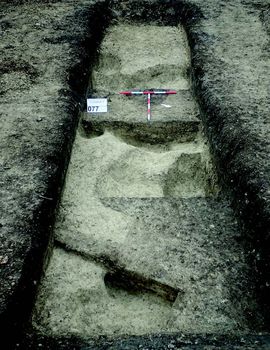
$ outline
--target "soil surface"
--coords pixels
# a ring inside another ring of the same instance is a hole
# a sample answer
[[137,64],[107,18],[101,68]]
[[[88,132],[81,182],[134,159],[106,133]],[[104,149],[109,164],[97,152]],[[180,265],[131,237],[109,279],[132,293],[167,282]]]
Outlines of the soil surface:
[[[182,91],[177,100],[181,116],[176,113],[161,133],[162,118],[170,116],[169,110],[173,111],[175,99],[165,102],[159,99],[153,101],[153,121],[150,134],[146,121],[123,119],[133,111],[128,99],[121,99],[115,95],[108,96],[118,109],[130,111],[118,118],[111,109],[112,123],[104,117],[93,117],[89,123],[89,115],[82,115],[80,132],[76,142],[91,144],[107,138],[118,142],[127,150],[138,148],[140,153],[160,158],[164,152],[185,153],[188,147],[178,144],[198,142],[192,149],[206,149],[201,134],[202,125],[209,142],[220,184],[230,196],[229,202],[222,197],[214,199],[216,174],[211,170],[211,200],[198,199],[205,191],[205,186],[193,187],[196,198],[186,198],[185,192],[179,190],[177,198],[163,198],[163,182],[157,179],[155,196],[142,203],[139,198],[123,199],[120,188],[109,187],[101,191],[105,197],[101,202],[106,209],[125,217],[134,217],[134,210],[140,213],[143,222],[138,228],[149,225],[149,219],[143,217],[146,208],[169,208],[165,214],[171,223],[171,207],[192,208],[201,202],[194,225],[202,224],[207,235],[212,235],[207,223],[215,218],[222,224],[219,232],[227,232],[228,222],[232,224],[230,232],[218,246],[213,247],[214,263],[223,261],[219,252],[224,243],[231,258],[235,247],[236,257],[243,257],[229,268],[229,276],[232,271],[248,273],[256,284],[255,292],[247,295],[248,300],[254,300],[247,309],[249,316],[242,319],[245,299],[240,301],[240,309],[234,306],[237,316],[224,324],[229,325],[240,317],[239,329],[259,329],[261,322],[257,320],[259,304],[264,312],[264,326],[269,325],[269,298],[270,276],[269,260],[270,214],[269,180],[270,176],[269,151],[269,66],[270,4],[268,0],[256,0],[218,1],[214,0],[156,1],[93,1],[87,0],[65,1],[2,1],[0,22],[2,55],[0,64],[1,140],[1,162],[0,283],[0,328],[9,349],[17,340],[18,346],[26,349],[42,347],[47,349],[78,348],[113,349],[136,348],[149,349],[186,348],[263,349],[269,347],[269,337],[259,335],[234,337],[188,336],[187,341],[178,336],[129,337],[112,341],[104,338],[99,341],[45,336],[29,333],[22,343],[19,338],[28,321],[42,271],[47,264],[56,208],[58,204],[78,120],[78,111],[84,107],[87,82],[103,31],[111,17],[113,26],[119,17],[124,18],[130,24],[135,21],[146,24],[173,26],[176,31],[180,22],[184,25],[189,43],[193,81],[188,80],[189,69],[186,65],[180,67],[182,88],[194,87],[201,114],[189,90]],[[107,274],[109,264],[94,260],[99,267],[106,270],[104,282],[110,298],[119,293],[130,301],[130,292],[123,291],[120,274]],[[58,239],[57,247],[51,261],[71,255],[66,250],[72,250],[75,260],[85,264],[94,263],[79,244],[75,248]],[[145,301],[162,300],[160,311],[166,298],[166,311],[176,290],[167,284],[161,298],[156,291],[161,285],[154,282],[155,293],[147,287]],[[155,85],[163,77],[158,66],[156,70],[150,69]],[[107,95],[106,87],[93,92],[94,74],[89,85],[91,93]],[[243,291],[252,289],[252,283],[237,285],[234,278],[232,285]],[[114,57],[104,57],[106,63],[113,66],[121,44],[113,53]],[[137,99],[136,106],[142,113],[146,113],[146,101]],[[146,72],[143,68],[138,81],[132,79],[129,83],[142,83]],[[172,84],[176,67],[169,67],[168,74]],[[241,234],[233,219],[234,215],[241,220]],[[149,286],[149,280],[139,275],[138,281]],[[108,197],[110,193],[121,193],[114,201]],[[218,219],[218,213],[227,213],[225,219]],[[50,274],[52,264],[47,271],[52,280],[57,274]],[[151,327],[156,327],[158,320],[152,319]],[[183,43],[183,36],[179,35],[177,40]],[[230,299],[239,300],[238,294]],[[88,302],[82,294],[83,304]],[[158,36],[159,47],[163,41]],[[199,318],[198,327],[204,323]],[[220,314],[220,309],[215,311],[215,315]],[[146,44],[142,50],[147,53]],[[112,49],[107,41],[107,49]],[[95,135],[100,137],[86,139]]]

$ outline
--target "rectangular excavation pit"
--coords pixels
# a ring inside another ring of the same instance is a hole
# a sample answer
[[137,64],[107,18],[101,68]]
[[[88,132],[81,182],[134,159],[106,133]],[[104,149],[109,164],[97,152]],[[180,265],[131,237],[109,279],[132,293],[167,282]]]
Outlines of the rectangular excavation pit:
[[[153,23],[141,25],[129,23],[124,31],[125,24],[121,21],[118,29],[116,22],[108,31],[108,35],[119,36],[121,42],[141,41],[141,36],[127,38],[128,34],[145,32],[144,38],[152,37],[151,45],[157,39],[158,49],[149,48],[157,54],[146,64],[142,60],[149,44],[142,41],[137,64],[133,64],[135,52],[125,61],[115,58],[121,51],[118,43],[110,47],[115,40],[105,37],[100,49],[101,57],[105,46],[105,54],[95,66],[90,82],[91,95],[99,97],[109,96],[110,108],[108,115],[82,115],[81,128],[77,135],[67,176],[66,185],[55,228],[55,240],[61,242],[62,248],[56,247],[41,287],[33,317],[34,328],[43,334],[55,337],[76,336],[80,338],[96,337],[102,335],[115,336],[169,332],[228,334],[244,334],[265,329],[252,284],[252,271],[246,260],[245,248],[239,243],[240,233],[234,215],[227,202],[222,196],[216,197],[215,176],[201,131],[197,104],[190,91],[190,80],[188,74],[190,62],[188,47],[183,27]],[[145,88],[162,87],[166,83],[168,88],[180,89],[176,99],[155,100],[153,104],[153,121],[149,126],[146,122],[146,107],[144,99],[132,100],[117,96],[118,90],[143,84]],[[164,281],[165,297],[160,295],[160,288],[149,288],[148,279],[133,280],[129,273],[132,259],[133,267],[138,266],[161,286]],[[156,51],[175,40],[171,37],[177,33],[176,46],[170,53],[168,81],[162,69],[167,65],[161,61]],[[165,175],[158,171],[147,175],[147,171],[155,164],[157,169],[162,166],[162,161],[168,165]],[[106,253],[113,262],[112,266],[98,262],[96,257]],[[184,54],[183,67],[175,58],[175,52],[179,52],[177,45],[181,45]],[[180,189],[182,168],[185,174],[186,190]],[[178,268],[176,288],[172,282],[173,268]],[[187,172],[188,164],[192,164],[200,170]],[[108,176],[115,177],[115,184],[106,180]],[[172,109],[161,106],[162,103],[173,105]],[[126,65],[119,75],[121,61]],[[161,37],[169,33],[170,38],[166,41]],[[135,182],[136,172],[140,172],[139,181]],[[133,81],[131,74],[139,74]],[[152,34],[158,28],[159,35]],[[116,276],[115,265],[120,272]],[[156,184],[160,177],[162,184]],[[130,280],[124,285],[125,278]],[[197,255],[203,258],[196,260]]]

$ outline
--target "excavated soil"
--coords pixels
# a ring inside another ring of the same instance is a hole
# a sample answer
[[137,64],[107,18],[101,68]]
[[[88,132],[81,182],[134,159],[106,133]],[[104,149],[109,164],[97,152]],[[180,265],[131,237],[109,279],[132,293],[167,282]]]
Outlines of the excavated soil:
[[[55,227],[55,245],[49,265],[41,286],[33,317],[33,327],[43,334],[51,336],[76,336],[83,338],[100,336],[141,335],[162,332],[172,332],[234,334],[253,331],[259,318],[251,286],[244,248],[239,241],[240,231],[232,211],[217,184],[217,177],[202,129],[198,107],[190,89],[190,58],[185,32],[181,26],[136,25],[120,23],[110,27],[101,45],[98,62],[93,70],[89,85],[89,95],[109,98],[109,113],[90,115],[82,112],[80,129],[77,134],[67,175],[65,188]],[[152,121],[148,124],[146,118],[146,100],[142,97],[124,97],[118,95],[118,91],[131,88],[172,88],[178,91],[177,96],[163,97],[153,97]],[[250,323],[250,314],[256,322]]]

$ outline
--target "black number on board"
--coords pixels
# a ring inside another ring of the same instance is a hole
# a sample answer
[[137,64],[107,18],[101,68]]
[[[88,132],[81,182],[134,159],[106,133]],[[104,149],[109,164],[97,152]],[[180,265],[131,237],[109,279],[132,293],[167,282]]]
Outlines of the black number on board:
[[88,112],[98,112],[99,106],[88,106]]

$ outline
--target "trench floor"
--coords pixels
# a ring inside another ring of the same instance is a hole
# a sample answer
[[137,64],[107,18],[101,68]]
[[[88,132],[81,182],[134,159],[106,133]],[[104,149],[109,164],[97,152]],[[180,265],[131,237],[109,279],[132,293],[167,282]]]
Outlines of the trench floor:
[[[109,97],[109,113],[102,115],[91,115],[83,113],[74,146],[62,200],[55,228],[55,245],[51,259],[41,286],[33,317],[33,326],[44,334],[56,336],[76,335],[83,338],[101,335],[143,334],[180,331],[190,333],[228,333],[249,332],[250,328],[247,315],[256,314],[256,306],[249,288],[249,272],[236,221],[228,204],[219,192],[213,167],[206,142],[202,133],[198,107],[191,93],[189,76],[190,62],[188,45],[183,28],[149,25],[130,25],[120,23],[109,28],[101,47],[99,61],[93,71],[90,84],[94,96]],[[152,122],[146,123],[146,102],[143,97],[129,98],[117,95],[119,91],[134,88],[170,88],[178,90],[178,95],[153,99]]]

